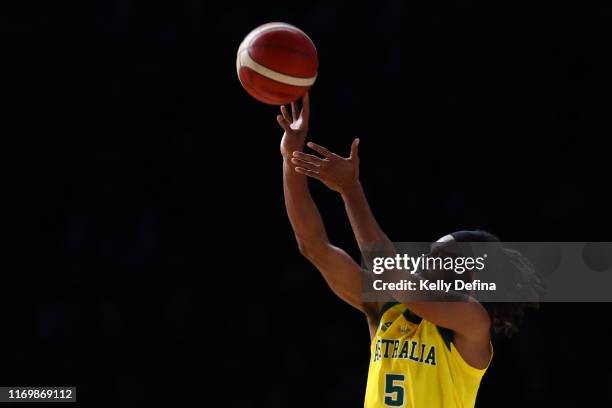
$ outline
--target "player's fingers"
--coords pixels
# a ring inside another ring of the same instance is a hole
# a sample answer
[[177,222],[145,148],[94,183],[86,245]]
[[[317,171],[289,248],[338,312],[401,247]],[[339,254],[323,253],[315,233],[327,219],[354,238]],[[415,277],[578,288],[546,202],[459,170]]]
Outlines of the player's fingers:
[[322,179],[319,174],[315,171],[310,170],[300,167],[295,167],[295,170],[296,172],[316,179],[322,181]]
[[314,150],[323,156],[329,159],[335,157],[336,155],[324,147],[312,142],[308,142],[307,145],[310,148]]
[[317,156],[297,151],[294,151],[292,156],[309,162],[315,163],[320,165],[324,160]]
[[309,92],[306,92],[302,99],[302,109],[301,114],[304,120],[308,121],[310,113],[310,101]]
[[292,113],[293,121],[297,121],[298,117],[299,117],[299,113],[298,109],[297,104],[294,100],[293,102],[291,102]]
[[284,119],[286,121],[289,123],[292,123],[293,121],[286,107],[287,106],[281,105],[281,112]]
[[290,124],[286,121],[282,115],[277,115],[277,121],[282,128],[287,132],[289,132],[291,131]]
[[350,158],[354,159],[358,159],[358,148],[360,140],[360,139],[357,138],[353,140],[351,147]]
[[291,159],[292,164],[299,167],[307,169],[312,171],[319,172],[320,168],[319,169],[320,166],[314,163],[308,162],[294,157],[294,158]]

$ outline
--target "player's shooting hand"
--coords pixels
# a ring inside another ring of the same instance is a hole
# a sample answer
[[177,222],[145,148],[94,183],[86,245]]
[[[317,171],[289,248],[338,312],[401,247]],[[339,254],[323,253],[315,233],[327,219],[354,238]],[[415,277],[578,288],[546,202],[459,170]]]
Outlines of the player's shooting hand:
[[310,112],[309,107],[309,95],[307,92],[302,99],[302,109],[298,110],[297,102],[291,102],[291,116],[285,105],[281,106],[281,115],[276,116],[279,124],[285,131],[280,145],[281,153],[286,157],[291,157],[292,152],[297,150],[301,151],[303,149],[306,136],[308,132],[309,116]]
[[352,188],[359,183],[359,158],[358,153],[359,139],[355,139],[352,144],[349,157],[342,157],[315,143],[309,142],[308,147],[320,154],[322,157],[297,151],[293,152],[292,164],[295,166],[295,171],[301,174],[320,180],[329,188],[341,194]]

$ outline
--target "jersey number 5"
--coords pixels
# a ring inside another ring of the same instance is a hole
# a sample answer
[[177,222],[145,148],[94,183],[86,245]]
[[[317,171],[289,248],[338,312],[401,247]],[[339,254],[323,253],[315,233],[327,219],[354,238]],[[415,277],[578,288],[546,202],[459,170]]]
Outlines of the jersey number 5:
[[393,407],[404,407],[404,384],[405,376],[400,374],[385,374],[385,394],[384,401],[385,405]]

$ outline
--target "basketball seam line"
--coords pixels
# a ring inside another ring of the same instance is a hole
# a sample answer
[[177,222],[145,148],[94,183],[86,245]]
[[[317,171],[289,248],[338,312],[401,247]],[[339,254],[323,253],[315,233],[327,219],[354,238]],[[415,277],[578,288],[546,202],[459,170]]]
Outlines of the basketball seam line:
[[[267,104],[274,104],[274,102],[267,96],[258,91],[251,79],[250,76],[247,76],[246,80],[248,80],[249,85],[250,85],[247,92],[252,92],[257,95],[264,99],[266,100],[258,99],[261,101]],[[239,78],[241,82],[243,80]]]
[[[260,63],[251,56],[250,50],[253,48],[263,48],[280,49],[285,50],[292,51],[302,56],[312,58],[313,56],[312,54],[308,54],[302,53],[294,49],[285,47],[275,46],[262,46],[256,45],[243,49],[243,52],[246,51],[248,52],[249,56],[254,62],[259,64],[265,67],[264,65]],[[274,70],[266,67],[268,69],[277,73],[288,76],[294,78],[301,78],[308,79],[313,77],[303,77],[292,75],[290,73]],[[317,55],[315,53],[314,58],[317,58]],[[316,74],[315,77],[316,79]]]
[[290,76],[270,69],[254,61],[249,54],[248,49],[244,49],[239,55],[240,66],[244,66],[249,68],[261,75],[265,77],[287,85],[302,87],[312,86],[317,78],[317,75],[307,78],[302,78]]

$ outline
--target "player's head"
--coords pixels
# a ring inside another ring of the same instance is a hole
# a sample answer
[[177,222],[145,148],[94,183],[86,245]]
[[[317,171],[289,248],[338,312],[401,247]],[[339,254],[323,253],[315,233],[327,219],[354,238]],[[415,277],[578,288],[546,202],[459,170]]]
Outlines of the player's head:
[[[460,258],[470,257],[474,258],[478,256],[474,251],[471,243],[493,243],[492,245],[501,244],[498,238],[489,232],[481,230],[464,230],[451,233],[439,238],[436,242],[431,245],[431,250],[428,256],[444,259],[452,258],[457,261],[452,265],[457,265]],[[471,283],[475,278],[475,269],[472,268],[463,270],[459,270],[454,267],[450,268],[441,267],[440,263],[432,262],[422,271],[428,279],[441,279],[449,281],[454,281],[460,279]]]
[[[500,272],[501,278],[515,286],[520,287],[521,291],[534,294],[531,298],[537,298],[542,288],[534,266],[527,258],[517,251],[504,247],[499,239],[489,232],[481,230],[463,230],[446,235],[437,240],[433,246],[431,254],[454,257],[468,256],[477,257],[483,254],[473,253],[479,245],[471,245],[471,243],[486,243],[480,246],[487,248],[487,252],[496,252],[503,265]],[[493,302],[483,303],[491,318],[493,326],[496,332],[502,332],[509,336],[517,332],[526,308],[538,308],[538,302]],[[478,278],[478,272],[475,268],[460,275],[452,271],[444,271],[437,278],[453,280],[458,278],[468,282]]]

